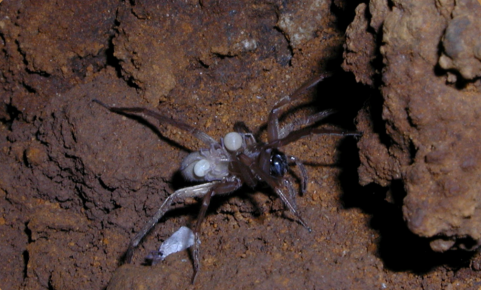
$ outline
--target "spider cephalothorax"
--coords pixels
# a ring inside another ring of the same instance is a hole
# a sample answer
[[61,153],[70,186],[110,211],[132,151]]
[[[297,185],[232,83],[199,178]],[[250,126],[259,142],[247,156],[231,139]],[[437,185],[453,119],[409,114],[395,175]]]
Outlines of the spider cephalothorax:
[[[185,123],[171,119],[153,111],[143,108],[118,108],[108,106],[97,100],[93,100],[113,112],[130,115],[137,114],[155,118],[162,123],[166,123],[188,132],[205,144],[206,148],[189,154],[182,162],[180,170],[186,180],[205,183],[177,190],[166,199],[155,214],[130,243],[126,253],[126,260],[130,263],[134,249],[146,234],[175,203],[186,198],[202,198],[202,204],[194,231],[194,280],[199,270],[199,232],[212,196],[220,194],[225,194],[235,191],[245,184],[253,188],[260,182],[264,182],[272,188],[298,220],[306,229],[311,230],[302,218],[296,207],[295,199],[296,193],[290,181],[285,176],[290,163],[295,163],[301,174],[301,191],[305,193],[307,181],[307,171],[301,161],[292,156],[286,156],[279,148],[311,134],[338,135],[343,136],[360,136],[359,132],[350,132],[334,129],[317,128],[313,125],[334,112],[329,110],[295,120],[294,122],[281,128],[278,120],[285,107],[296,103],[305,92],[327,76],[322,75],[307,83],[290,96],[281,99],[270,112],[267,125],[267,142],[258,142],[252,134],[243,123],[237,123],[234,127],[234,131],[227,134],[218,142],[207,134]],[[295,126],[302,128],[294,130]]]

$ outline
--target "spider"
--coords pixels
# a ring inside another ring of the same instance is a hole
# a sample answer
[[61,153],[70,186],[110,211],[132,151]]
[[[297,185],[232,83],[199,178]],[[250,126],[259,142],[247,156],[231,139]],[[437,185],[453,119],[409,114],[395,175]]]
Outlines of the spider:
[[[185,180],[202,183],[197,185],[180,189],[171,194],[163,203],[152,218],[148,222],[132,239],[125,254],[125,261],[130,263],[133,255],[133,251],[152,228],[176,203],[187,198],[202,198],[202,203],[194,229],[193,261],[194,267],[194,274],[192,282],[194,282],[200,269],[199,252],[200,243],[199,236],[201,225],[213,196],[234,192],[244,184],[254,189],[259,182],[263,182],[270,186],[281,199],[285,205],[295,216],[298,222],[310,232],[310,228],[300,215],[295,202],[296,193],[289,179],[285,177],[289,164],[295,164],[300,171],[300,189],[303,194],[306,190],[308,178],[306,169],[301,161],[295,157],[285,155],[279,148],[296,141],[303,137],[313,134],[348,136],[360,137],[363,133],[333,129],[317,128],[313,126],[319,121],[332,114],[334,110],[328,110],[298,119],[283,127],[279,127],[279,117],[287,106],[297,103],[306,92],[329,75],[320,75],[302,86],[291,95],[283,98],[274,105],[268,117],[267,130],[267,142],[258,142],[244,123],[239,122],[234,125],[234,131],[227,134],[218,142],[207,134],[183,122],[166,117],[158,113],[145,108],[135,107],[111,107],[96,99],[92,100],[113,112],[126,115],[141,115],[151,117],[163,123],[169,124],[191,134],[205,144],[207,148],[191,153],[182,161],[180,170]],[[294,131],[295,127],[301,128]]]

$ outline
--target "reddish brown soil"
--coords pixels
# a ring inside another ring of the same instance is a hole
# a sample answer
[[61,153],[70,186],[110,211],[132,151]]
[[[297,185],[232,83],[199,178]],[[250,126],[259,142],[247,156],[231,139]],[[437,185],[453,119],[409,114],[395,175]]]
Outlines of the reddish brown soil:
[[[480,285],[476,274],[481,268],[479,259],[468,252],[433,253],[427,241],[412,234],[403,220],[402,199],[384,198],[403,195],[403,185],[395,182],[360,187],[357,172],[359,158],[355,139],[313,136],[287,146],[285,152],[303,159],[309,171],[308,193],[297,198],[298,208],[313,230],[310,234],[286,212],[282,203],[268,188],[243,189],[229,196],[215,198],[203,226],[201,253],[202,268],[195,285],[189,284],[193,273],[192,260],[187,251],[172,255],[156,266],[145,265],[144,257],[182,225],[192,225],[199,206],[193,201],[167,215],[135,250],[133,264],[121,265],[129,241],[173,190],[186,186],[178,172],[180,163],[190,150],[199,150],[200,142],[174,128],[148,123],[109,112],[91,101],[94,97],[110,105],[146,107],[189,123],[218,139],[231,130],[234,122],[242,120],[264,139],[268,111],[280,98],[292,92],[313,76],[326,71],[335,74],[305,98],[314,102],[295,110],[287,120],[331,107],[340,111],[327,124],[353,130],[357,112],[365,101],[379,96],[377,89],[356,84],[354,76],[340,71],[346,25],[353,20],[355,5],[346,1],[266,1],[81,1],[27,0],[0,2],[0,78],[1,82],[0,129],[0,289],[396,289],[478,289]],[[372,86],[377,71],[364,67],[363,76],[355,72],[357,78]],[[363,114],[369,123],[378,121]]]

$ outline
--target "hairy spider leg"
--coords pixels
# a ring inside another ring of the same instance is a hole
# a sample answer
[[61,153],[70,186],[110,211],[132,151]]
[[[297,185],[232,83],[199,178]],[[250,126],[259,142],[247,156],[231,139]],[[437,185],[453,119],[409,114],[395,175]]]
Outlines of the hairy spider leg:
[[213,187],[220,183],[220,181],[213,181],[215,182],[206,183],[190,187],[180,189],[171,194],[162,204],[156,212],[138,233],[134,237],[131,241],[125,255],[125,262],[130,263],[132,259],[134,249],[135,249],[143,238],[158,222],[167,212],[174,208],[173,205],[187,198],[203,197],[212,190]]
[[305,194],[307,190],[308,174],[307,170],[302,162],[297,158],[293,156],[287,156],[287,158],[291,161],[295,162],[296,166],[299,170],[301,174],[301,192],[303,195]]
[[336,111],[331,109],[327,110],[313,114],[313,115],[306,116],[296,119],[292,122],[279,129],[279,132],[278,139],[281,139],[285,137],[296,128],[297,128],[298,131],[301,127],[310,126],[335,113],[336,113]]
[[224,194],[229,193],[236,190],[241,187],[242,183],[238,178],[234,178],[233,180],[229,181],[225,179],[221,182],[214,184],[204,196],[202,201],[201,208],[198,215],[194,232],[193,261],[194,259],[194,275],[192,281],[193,285],[200,269],[200,242],[199,235],[201,230],[201,226],[204,219],[212,197],[217,194]]
[[240,133],[252,133],[251,131],[244,122],[240,121],[236,121],[233,127],[233,128],[235,132]]
[[[283,138],[287,136],[292,132],[294,128],[298,128],[302,126],[309,126],[329,116],[336,112],[333,110],[326,110],[321,112],[294,120],[294,121],[279,129],[278,138]],[[304,195],[307,189],[308,175],[306,168],[300,160],[293,156],[287,156],[288,160],[295,162],[295,163],[301,174],[301,191]]]
[[211,145],[218,144],[218,142],[210,136],[204,132],[187,124],[183,122],[166,117],[160,114],[145,108],[137,107],[130,108],[122,107],[112,107],[107,105],[96,99],[91,100],[97,103],[109,110],[116,113],[125,114],[143,114],[152,117],[156,119],[162,123],[166,123],[176,127],[189,133],[203,142],[210,147]]
[[[250,157],[243,153],[239,153],[238,157],[240,161],[254,171],[255,174],[259,176],[261,180],[265,181],[276,193],[280,197],[283,202],[288,208],[296,217],[301,225],[302,225],[310,232],[312,231],[310,227],[308,227],[306,223],[302,218],[296,207],[287,197],[283,192],[282,188],[287,186],[284,184],[280,184],[278,179],[271,176],[257,165],[254,159]],[[287,188],[288,192],[291,189]]]
[[312,134],[325,135],[348,136],[360,137],[362,134],[361,132],[353,131],[347,131],[339,129],[313,128],[315,127],[305,127],[295,131],[291,132],[285,137],[281,139],[272,141],[265,146],[271,148],[277,148],[282,147],[288,144],[296,141],[305,136],[311,135]]
[[290,201],[295,209],[298,210],[297,205],[296,198],[297,194],[296,191],[293,186],[291,180],[290,180],[287,178],[282,178],[282,181],[287,189],[289,193],[289,195]]
[[290,105],[294,103],[300,99],[308,90],[330,75],[331,74],[323,74],[315,78],[308,82],[298,89],[290,96],[285,97],[276,103],[269,114],[267,131],[268,137],[268,143],[279,139],[279,118],[282,112],[282,110],[286,105]]

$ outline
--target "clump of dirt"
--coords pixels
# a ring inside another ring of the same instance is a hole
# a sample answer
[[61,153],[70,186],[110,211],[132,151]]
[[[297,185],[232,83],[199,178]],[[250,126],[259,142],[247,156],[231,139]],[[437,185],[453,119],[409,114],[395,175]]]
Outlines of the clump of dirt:
[[[479,78],[480,59],[478,55],[480,23],[477,16],[481,11],[481,5],[475,1],[443,1],[439,2],[417,1],[370,1],[369,6],[362,4],[357,9],[356,19],[348,30],[344,67],[356,74],[356,79],[370,86],[380,85],[381,98],[373,97],[358,117],[358,129],[366,133],[359,143],[361,162],[359,172],[361,184],[377,183],[382,186],[388,186],[398,179],[403,181],[406,196],[403,201],[403,215],[410,230],[421,237],[431,238],[431,249],[441,252],[454,248],[473,250],[481,244],[481,214],[479,210],[481,203],[479,176],[481,172],[481,156],[477,145],[480,138],[479,115],[481,108],[477,99],[480,95],[481,82]],[[378,52],[383,65],[382,69],[376,65]],[[377,125],[373,123],[373,119],[378,121]]]
[[[190,150],[198,150],[201,145],[196,139],[175,128],[115,114],[91,101],[95,98],[109,105],[145,107],[191,124],[217,139],[229,132],[236,121],[243,121],[263,139],[268,112],[277,101],[320,73],[333,72],[333,76],[317,87],[317,92],[306,96],[306,105],[297,108],[285,120],[331,108],[340,112],[328,124],[354,130],[353,120],[370,89],[357,85],[352,77],[338,70],[345,40],[338,18],[333,12],[352,14],[347,1],[189,1],[37,1],[0,1],[0,97],[0,241],[2,256],[0,263],[0,288],[5,289],[175,289],[191,287],[192,260],[187,251],[174,254],[155,266],[145,265],[145,257],[181,226],[192,224],[198,211],[198,202],[190,201],[164,218],[136,249],[132,264],[122,265],[122,258],[130,240],[172,191],[189,185],[178,174],[180,163]],[[298,208],[313,230],[310,234],[286,212],[283,204],[269,188],[243,189],[229,196],[215,198],[206,218],[201,237],[201,271],[193,288],[278,289],[308,288],[323,289],[431,288],[444,289],[458,285],[473,288],[476,281],[471,270],[455,271],[470,262],[464,255],[448,266],[445,258],[425,250],[418,238],[408,232],[401,220],[401,209],[378,198],[379,189],[357,187],[356,167],[359,163],[354,140],[328,136],[310,136],[284,148],[287,154],[299,157],[308,166],[309,178],[307,194],[298,198]],[[374,181],[386,186],[398,175],[403,178],[406,167],[396,160],[422,160],[424,134],[403,135],[393,119],[386,134],[378,131],[379,121],[365,109],[358,117],[360,127],[366,134],[360,141],[363,184]],[[349,33],[348,50],[366,54],[351,61],[355,78],[371,86],[375,86],[381,72],[369,65],[377,59],[374,32],[361,48],[352,47],[357,23],[368,30],[367,21],[359,11]],[[450,149],[475,136],[475,123],[466,123],[474,129],[457,132],[449,144],[440,139],[439,145],[447,157],[428,160],[442,160],[413,172],[430,172],[437,168],[439,178],[451,177],[441,169],[460,156],[477,156],[475,150],[454,151]],[[475,107],[466,96],[474,96],[477,88],[471,84],[462,89],[456,88],[459,81],[443,89],[457,97],[468,118]],[[454,72],[467,57],[445,50],[452,62],[449,67]],[[399,9],[372,1],[371,6],[388,15],[399,15]],[[383,24],[393,33],[397,30],[380,16],[372,14],[371,23],[377,18],[376,34]],[[453,176],[464,170],[473,180],[478,167],[467,165],[452,171]],[[420,64],[415,71],[424,72],[436,86],[445,75],[430,76]],[[407,198],[405,213],[410,217],[418,201]],[[422,118],[427,109],[413,115],[414,124],[432,124]],[[436,29],[449,24],[446,16],[427,29]],[[386,46],[387,60],[397,60],[400,56]],[[385,75],[387,85],[400,76],[393,72]],[[403,100],[408,94],[397,95],[385,85],[388,95]],[[404,155],[411,143],[417,151],[412,157]],[[473,259],[472,268],[479,271],[479,259]],[[386,137],[396,140],[388,147],[383,143]],[[455,188],[457,183],[444,182],[445,188]],[[372,148],[377,148],[373,159],[367,159]],[[412,123],[403,124],[402,130],[413,129]],[[426,53],[429,64],[437,59]],[[454,109],[447,115],[453,123]],[[464,196],[463,186],[455,196]],[[427,98],[413,102],[435,102]],[[421,175],[421,186],[429,174]],[[445,36],[446,48],[451,38]]]

